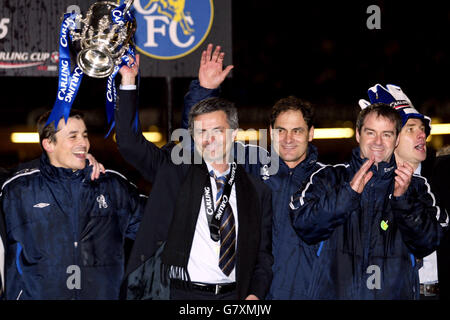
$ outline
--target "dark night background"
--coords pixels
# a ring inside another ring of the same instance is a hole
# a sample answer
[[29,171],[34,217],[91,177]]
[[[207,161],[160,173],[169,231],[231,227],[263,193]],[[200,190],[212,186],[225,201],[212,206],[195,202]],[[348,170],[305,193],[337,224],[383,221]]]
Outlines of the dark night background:
[[[234,0],[232,4],[233,51],[225,54],[231,55],[235,67],[231,78],[227,79],[223,87],[223,96],[235,102],[239,108],[241,128],[267,128],[269,110],[276,100],[289,95],[294,95],[311,101],[316,106],[317,120],[316,127],[347,126],[349,120],[353,125],[360,107],[356,104],[361,97],[367,99],[367,89],[377,83],[393,83],[401,86],[419,111],[443,122],[450,122],[449,69],[449,39],[450,11],[448,2],[372,1],[283,1]],[[57,78],[24,78],[0,77],[1,143],[0,166],[8,167],[39,155],[39,145],[14,145],[9,142],[9,132],[19,129],[31,131],[37,115],[53,106],[57,89]],[[74,108],[92,111],[91,121],[87,121],[91,132],[91,153],[107,166],[123,172],[145,190],[149,187],[139,176],[135,170],[123,161],[111,137],[104,141],[106,130],[104,107],[104,95],[105,81],[84,77]],[[155,125],[163,132],[167,131],[167,99],[166,78],[141,78],[140,99],[141,121],[144,128]],[[320,160],[327,162],[338,162],[346,160],[355,142],[353,138],[338,140],[316,140],[312,143],[319,147]],[[183,97],[191,79],[174,78],[173,83],[173,128],[179,127]],[[374,4],[381,8],[381,30],[369,30],[365,24],[368,18],[367,7]],[[448,136],[435,136],[428,146],[431,150],[450,143]],[[197,55],[206,46],[205,42],[196,50]]]

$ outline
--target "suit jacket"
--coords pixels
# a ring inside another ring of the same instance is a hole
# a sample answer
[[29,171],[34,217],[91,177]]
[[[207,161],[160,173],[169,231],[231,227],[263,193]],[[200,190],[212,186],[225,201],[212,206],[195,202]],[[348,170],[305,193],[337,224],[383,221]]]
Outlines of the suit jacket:
[[[203,186],[207,172],[202,165],[188,164],[174,164],[171,159],[171,148],[161,149],[143,138],[140,127],[135,133],[132,129],[136,103],[136,91],[120,91],[115,117],[116,121],[117,144],[122,155],[128,162],[136,167],[152,184],[152,190],[148,199],[142,222],[132,249],[125,274],[132,272],[154,254],[159,246],[167,240],[169,230],[175,211],[188,210],[197,218],[203,195]],[[235,182],[239,223],[236,268],[236,277],[238,298],[243,299],[250,294],[254,294],[260,298],[264,298],[269,288],[272,279],[271,228],[272,211],[271,206],[271,192],[262,182],[246,173],[242,166],[238,165]],[[183,208],[177,207],[177,199],[186,195],[190,195]],[[192,219],[185,228],[195,228],[196,219]],[[186,179],[188,172],[194,166],[193,174]],[[192,244],[192,238],[186,244],[188,251]]]

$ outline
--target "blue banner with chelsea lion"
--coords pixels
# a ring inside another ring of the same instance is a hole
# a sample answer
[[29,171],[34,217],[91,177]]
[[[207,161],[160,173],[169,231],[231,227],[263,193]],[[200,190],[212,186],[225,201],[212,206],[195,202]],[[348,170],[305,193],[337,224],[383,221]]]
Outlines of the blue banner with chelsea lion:
[[[132,10],[137,22],[137,28],[135,36],[137,53],[141,54],[141,77],[197,77],[199,59],[202,51],[208,43],[220,44],[225,52],[232,52],[231,0],[134,0]],[[95,0],[18,0],[12,1],[0,0],[0,76],[44,76],[57,77],[59,60],[58,45],[59,31],[63,15],[69,12],[85,14]],[[232,53],[225,55],[225,64],[231,64]],[[112,0],[113,3],[122,4],[124,0]]]

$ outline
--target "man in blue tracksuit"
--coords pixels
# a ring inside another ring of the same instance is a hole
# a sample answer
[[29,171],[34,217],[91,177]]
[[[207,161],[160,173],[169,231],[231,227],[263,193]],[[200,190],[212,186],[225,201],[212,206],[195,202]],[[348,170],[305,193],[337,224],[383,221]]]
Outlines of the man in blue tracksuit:
[[[314,132],[314,119],[313,110],[310,104],[294,97],[289,97],[278,101],[272,109],[270,124],[270,130],[272,141],[272,150],[270,154],[259,146],[245,145],[240,142],[235,142],[235,153],[238,162],[244,165],[246,171],[259,177],[272,189],[273,220],[272,251],[274,258],[272,283],[267,299],[310,299],[310,275],[313,271],[313,264],[309,262],[316,260],[320,245],[308,245],[297,235],[292,227],[289,214],[289,203],[292,195],[306,183],[312,173],[322,166],[317,161],[317,148],[311,144]],[[192,81],[189,91],[185,97],[182,124],[186,129],[189,110],[198,102],[209,97],[219,96],[219,87],[233,66],[229,66],[222,71],[223,54],[218,45],[213,53],[211,43],[202,54],[199,72],[199,79]],[[268,165],[264,160],[263,155],[271,157]],[[252,157],[260,156],[257,160],[252,162]]]
[[[368,94],[370,102],[363,99],[359,99],[359,104],[362,109],[366,106],[372,103],[382,102],[388,104],[397,110],[401,116],[402,120],[402,129],[399,135],[399,143],[394,152],[396,163],[400,165],[407,161],[413,168],[415,174],[420,175],[427,179],[431,182],[431,178],[435,160],[435,156],[433,150],[427,150],[426,140],[431,131],[431,119],[418,111],[400,87],[392,84],[388,84],[384,86],[377,84],[368,89]],[[438,299],[441,290],[438,275],[438,270],[444,279],[448,268],[438,265],[438,261],[440,261],[443,256],[445,260],[446,254],[440,254],[440,250],[418,260],[418,265],[422,265],[419,269],[420,290],[421,299]],[[431,183],[434,192],[438,194],[440,190]],[[442,197],[440,203],[443,204]]]
[[352,158],[348,163],[322,167],[312,174],[306,187],[298,191],[291,202],[293,225],[299,236],[309,244],[319,244],[321,253],[313,262],[310,293],[312,298],[325,299],[419,299],[419,284],[417,258],[422,258],[436,249],[448,224],[448,214],[438,206],[428,184],[424,178],[418,175],[413,175],[413,167],[406,162],[397,166],[393,152],[398,143],[398,136],[402,125],[399,113],[387,104],[373,104],[361,111],[358,117],[356,137],[360,147],[353,149]]
[[41,145],[44,150],[38,168],[22,170],[4,183],[1,196],[2,212],[6,227],[5,292],[5,299],[118,299],[120,286],[123,277],[125,260],[124,247],[125,238],[134,239],[140,222],[144,199],[138,193],[135,187],[131,184],[119,173],[109,170],[94,181],[90,180],[91,167],[87,166],[86,157],[90,147],[85,124],[81,113],[72,110],[66,123],[62,118],[56,128],[53,123],[46,125],[49,113],[42,116],[38,123]]

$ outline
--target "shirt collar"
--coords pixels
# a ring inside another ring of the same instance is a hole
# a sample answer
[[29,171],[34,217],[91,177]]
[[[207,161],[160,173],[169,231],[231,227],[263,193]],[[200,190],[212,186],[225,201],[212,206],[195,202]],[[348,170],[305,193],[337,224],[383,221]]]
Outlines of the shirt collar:
[[232,165],[228,164],[228,169],[224,172],[221,173],[213,168],[211,164],[205,161],[206,165],[207,165],[208,171],[209,172],[213,171],[216,176],[217,177],[221,176],[228,175],[229,171],[230,173],[231,166]]
[[418,166],[415,170],[414,173],[415,174],[416,174],[420,175],[421,173],[421,168],[422,166],[420,162]]

